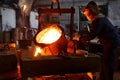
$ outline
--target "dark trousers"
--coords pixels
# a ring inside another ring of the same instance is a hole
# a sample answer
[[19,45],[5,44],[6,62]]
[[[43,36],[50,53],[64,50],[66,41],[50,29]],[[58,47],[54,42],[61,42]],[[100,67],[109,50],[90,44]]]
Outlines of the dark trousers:
[[100,80],[113,80],[114,70],[115,54],[116,56],[117,50],[117,46],[115,44],[109,43],[108,44],[106,43],[103,47],[103,54],[101,59],[102,63],[101,61],[101,67]]

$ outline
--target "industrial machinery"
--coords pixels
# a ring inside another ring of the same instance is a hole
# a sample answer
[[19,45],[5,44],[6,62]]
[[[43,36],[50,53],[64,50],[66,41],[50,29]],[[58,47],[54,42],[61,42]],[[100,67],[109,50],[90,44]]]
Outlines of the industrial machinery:
[[[100,56],[92,54],[87,53],[83,55],[75,55],[73,50],[73,54],[68,54],[66,50],[68,46],[66,45],[68,42],[64,35],[64,33],[61,28],[57,24],[53,24],[53,25],[46,27],[48,28],[43,28],[42,30],[38,31],[38,32],[35,36],[34,41],[38,48],[40,48],[38,53],[42,53],[41,49],[42,50],[44,50],[43,54],[44,53],[48,50],[48,53],[51,53],[51,56],[50,54],[44,55],[40,54],[36,55],[33,55],[34,52],[27,51],[23,51],[20,58],[20,66],[22,77],[32,77],[36,76],[53,75],[61,75],[72,73],[81,73],[92,72],[96,72],[100,70]],[[40,18],[41,18],[41,14],[47,13],[48,14],[57,13],[61,14],[66,13],[71,14],[70,19],[70,40],[73,40],[73,22],[74,8],[66,9],[65,7],[64,9],[60,8],[61,9],[38,9],[39,17]],[[44,40],[47,35],[48,37],[46,41],[48,40],[48,41],[52,40],[50,39],[56,36],[49,36],[48,36],[51,29],[52,26],[52,32],[56,31],[58,32],[52,33],[56,35],[57,35],[57,39],[51,42],[50,42],[45,43]],[[62,55],[59,55],[59,53],[62,53]],[[57,31],[56,29],[57,27]],[[47,46],[47,50],[46,48]],[[40,24],[39,25],[40,27]]]

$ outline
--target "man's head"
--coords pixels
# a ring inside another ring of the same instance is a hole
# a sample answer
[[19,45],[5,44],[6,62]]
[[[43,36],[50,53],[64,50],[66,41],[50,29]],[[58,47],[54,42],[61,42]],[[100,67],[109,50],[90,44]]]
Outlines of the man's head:
[[85,7],[83,12],[85,16],[86,16],[88,20],[93,20],[99,13],[99,9],[97,5],[94,1],[90,1],[86,6],[87,7]]

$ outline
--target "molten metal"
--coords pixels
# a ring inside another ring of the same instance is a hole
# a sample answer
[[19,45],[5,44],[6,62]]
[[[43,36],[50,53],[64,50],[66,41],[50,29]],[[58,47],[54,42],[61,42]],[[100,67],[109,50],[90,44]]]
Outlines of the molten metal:
[[35,53],[34,56],[35,56],[39,55],[37,54],[43,52],[40,50],[43,50],[39,47],[36,47]]
[[[63,34],[63,30],[60,28],[62,27],[60,27],[56,24],[51,24],[53,25],[46,27],[48,28],[45,28],[36,34],[35,39],[34,39],[37,46],[41,47],[39,48],[37,48],[34,56],[37,56],[38,52],[39,53],[42,55],[58,55],[60,51],[65,51],[67,47],[67,40]],[[39,51],[42,50],[42,52]]]
[[23,7],[23,11],[24,13],[27,8],[27,5],[24,5]]
[[56,26],[58,25],[53,24],[55,25],[52,25],[49,27],[43,30],[39,33],[37,34],[36,39],[37,42],[40,43],[50,44],[54,42],[59,39],[62,33],[61,29]]

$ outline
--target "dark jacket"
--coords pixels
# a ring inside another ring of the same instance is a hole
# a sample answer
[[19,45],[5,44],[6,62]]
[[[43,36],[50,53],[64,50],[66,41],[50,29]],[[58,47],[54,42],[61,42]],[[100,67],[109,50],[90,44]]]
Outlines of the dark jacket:
[[99,37],[98,38],[101,44],[105,44],[110,41],[111,42],[116,45],[120,45],[120,35],[118,33],[117,28],[116,30],[115,26],[113,26],[111,22],[105,17],[102,17],[98,18],[93,21],[92,22],[91,28],[90,26],[91,31],[87,36],[87,40],[91,40],[95,38],[95,37]]

